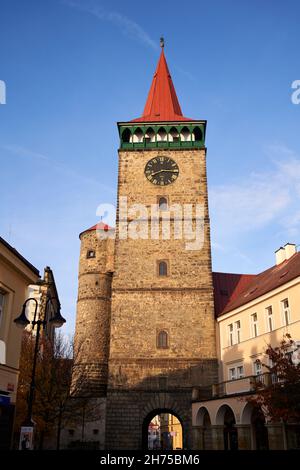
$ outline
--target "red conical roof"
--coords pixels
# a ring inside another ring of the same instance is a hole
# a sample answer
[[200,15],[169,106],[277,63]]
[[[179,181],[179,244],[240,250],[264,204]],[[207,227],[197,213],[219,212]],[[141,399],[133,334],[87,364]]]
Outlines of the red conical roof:
[[141,117],[133,120],[130,122],[180,121],[191,121],[193,120],[183,116],[181,109],[166,61],[163,48],[162,49],[158,64],[154,75],[152,83],[145,106],[143,114]]

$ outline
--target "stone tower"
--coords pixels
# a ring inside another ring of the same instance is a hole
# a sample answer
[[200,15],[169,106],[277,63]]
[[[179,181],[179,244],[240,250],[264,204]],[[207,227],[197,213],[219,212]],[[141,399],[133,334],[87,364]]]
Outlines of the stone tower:
[[100,399],[106,410],[105,427],[105,448],[110,449],[141,449],[147,445],[148,425],[156,414],[163,412],[174,414],[182,424],[184,448],[192,448],[191,405],[193,387],[200,388],[204,397],[209,385],[217,381],[217,367],[211,263],[210,230],[207,190],[205,137],[206,121],[191,119],[183,116],[162,48],[142,117],[118,124],[120,139],[117,214],[115,240],[99,238],[95,227],[81,235],[81,248],[76,338],[83,347],[78,362],[78,370],[85,370],[88,387],[93,397]]
[[[102,235],[105,234],[111,235],[113,230],[106,225],[99,223],[80,234],[81,247],[80,252],[76,325],[74,352],[75,365],[73,371],[71,395],[80,399],[87,396],[92,400],[89,409],[89,414],[95,414],[97,419],[93,420],[91,416],[86,417],[87,422],[93,421],[93,428],[99,427],[101,432],[101,445],[104,446],[105,404],[106,391],[107,387],[110,328],[111,300],[111,283],[113,268],[114,239]],[[89,441],[92,437],[87,426],[85,439]]]
[[[205,135],[206,122],[183,117],[162,48],[161,54],[142,117],[129,122],[119,122],[120,145],[119,154],[118,205],[112,295],[109,368],[106,422],[106,449],[138,449],[145,445],[148,423],[159,410],[169,411],[179,418],[183,426],[185,447],[191,448],[191,392],[193,386],[205,387],[217,380],[217,370],[211,261],[210,232],[207,191]],[[187,239],[174,236],[174,226],[184,220],[180,212],[188,203],[195,208],[197,204],[204,210],[201,214],[186,214],[195,229],[196,221],[203,228],[204,242],[196,249],[188,249]],[[150,207],[159,204],[160,208],[157,219],[159,237],[155,236]],[[128,208],[141,203],[149,212],[136,214]],[[135,233],[135,222],[145,234],[139,238],[130,236],[130,230]],[[164,223],[170,218],[170,237]],[[168,211],[175,204],[178,210],[174,212]],[[123,208],[127,204],[128,214]]]

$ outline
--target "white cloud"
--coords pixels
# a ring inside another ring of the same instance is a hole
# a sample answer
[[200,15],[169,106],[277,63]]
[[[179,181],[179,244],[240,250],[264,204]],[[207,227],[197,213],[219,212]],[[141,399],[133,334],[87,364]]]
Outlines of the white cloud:
[[233,183],[213,187],[209,193],[211,213],[214,229],[215,243],[223,246],[230,238],[235,240],[243,234],[256,232],[272,224],[286,235],[300,235],[300,160],[292,150],[282,146],[269,146],[266,151],[272,154],[271,170],[264,172],[250,174],[248,177]]
[[158,45],[139,24],[124,15],[117,12],[105,10],[102,6],[94,2],[95,1],[89,2],[84,1],[65,0],[65,3],[69,6],[77,8],[90,14],[102,21],[106,21],[111,23],[118,27],[121,31],[124,34],[155,50],[158,50]]

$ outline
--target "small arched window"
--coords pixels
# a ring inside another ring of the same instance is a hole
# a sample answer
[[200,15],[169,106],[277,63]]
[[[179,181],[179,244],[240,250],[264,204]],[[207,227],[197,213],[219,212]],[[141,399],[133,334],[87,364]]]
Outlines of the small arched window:
[[142,131],[141,128],[137,128],[135,132],[134,131],[133,140],[134,143],[138,143],[143,142],[143,138],[144,136]]
[[157,141],[167,141],[167,134],[166,130],[162,127],[160,128],[159,129],[157,135]]
[[179,134],[176,128],[174,127],[173,126],[170,130],[169,135],[169,140],[174,142],[179,142],[180,138],[179,140]]
[[123,142],[128,143],[130,142],[131,133],[129,129],[127,127],[122,133],[122,138]]
[[145,135],[145,139],[146,143],[149,142],[155,142],[155,134],[153,129],[152,128],[148,128]]
[[167,349],[168,347],[168,334],[166,331],[162,330],[163,331],[159,331],[157,335],[157,348],[160,349]]
[[189,129],[186,127],[184,127],[181,131],[181,141],[191,141],[191,135]]
[[168,201],[166,197],[159,197],[158,203],[159,207],[159,210],[164,211],[166,211],[168,208]]
[[200,128],[199,127],[195,127],[193,131],[194,139],[197,143],[197,141],[202,141],[202,132]]
[[167,262],[165,261],[160,261],[159,264],[158,269],[159,267],[159,276],[167,276],[168,274],[168,269]]

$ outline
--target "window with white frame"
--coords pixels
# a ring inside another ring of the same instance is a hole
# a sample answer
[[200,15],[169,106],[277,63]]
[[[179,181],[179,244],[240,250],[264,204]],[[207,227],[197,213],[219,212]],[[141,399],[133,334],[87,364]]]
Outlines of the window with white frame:
[[244,367],[245,366],[241,365],[237,367],[237,378],[243,378],[244,376]]
[[1,323],[2,317],[4,314],[5,295],[6,294],[2,291],[0,291],[0,325]]
[[229,380],[236,380],[237,376],[236,375],[236,367],[231,367],[233,368],[229,368]]
[[285,300],[281,301],[282,317],[282,322],[284,326],[287,326],[290,322],[290,312],[289,303],[288,299],[283,299]]
[[257,337],[258,335],[258,324],[257,313],[253,313],[252,315],[251,313],[251,333],[252,337]]
[[256,360],[253,364],[254,374],[255,375],[257,376],[262,374],[262,364],[260,360]]
[[271,375],[271,380],[272,384],[277,383],[278,381],[277,375],[276,373],[272,371],[273,366],[274,368],[274,363],[272,359],[270,358],[268,359]]
[[231,380],[236,380],[244,377],[244,367],[241,363],[240,365],[233,366],[228,369],[228,379]]
[[229,324],[228,327],[228,334],[229,346],[232,346],[234,344],[233,337],[233,324]]
[[272,332],[274,329],[274,322],[273,311],[272,306],[270,306],[266,308],[266,316],[267,330],[268,332]]
[[240,343],[241,339],[241,323],[240,321],[236,321],[234,325],[235,327],[235,341],[236,343]]

